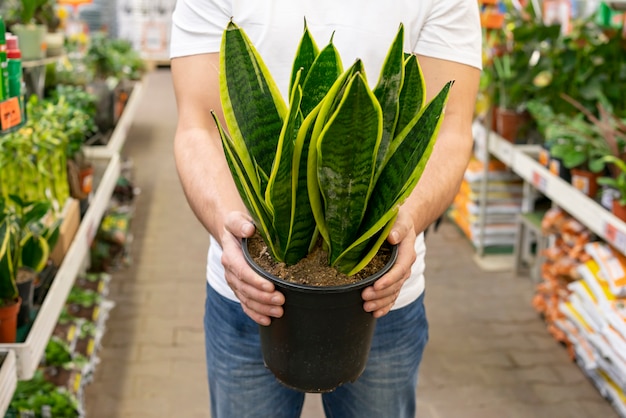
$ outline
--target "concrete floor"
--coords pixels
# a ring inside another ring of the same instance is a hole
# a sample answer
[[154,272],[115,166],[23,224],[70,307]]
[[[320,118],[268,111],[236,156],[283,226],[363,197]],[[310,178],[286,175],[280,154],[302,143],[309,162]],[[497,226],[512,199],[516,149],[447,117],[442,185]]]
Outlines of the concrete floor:
[[[202,327],[205,259],[208,237],[187,207],[175,171],[172,155],[176,111],[169,70],[161,69],[147,75],[142,101],[123,153],[135,162],[135,183],[142,191],[137,200],[137,209],[133,224],[132,266],[113,275],[110,298],[117,303],[110,315],[95,379],[86,389],[87,418],[161,418],[165,417],[208,418],[209,414]],[[431,338],[422,363],[417,397],[419,418],[613,418],[618,416],[568,357],[566,351],[550,337],[530,304],[533,288],[528,278],[512,277],[511,272],[484,272],[473,260],[474,250],[451,224],[445,222],[439,231],[428,236],[426,305],[431,326]],[[308,396],[302,418],[323,417],[319,396]]]

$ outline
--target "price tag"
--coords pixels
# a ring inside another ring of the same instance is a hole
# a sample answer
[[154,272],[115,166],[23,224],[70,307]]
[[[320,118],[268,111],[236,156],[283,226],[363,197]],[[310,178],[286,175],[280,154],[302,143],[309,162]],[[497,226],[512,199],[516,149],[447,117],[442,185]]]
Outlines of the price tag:
[[157,52],[163,52],[167,50],[167,28],[162,22],[147,22],[144,24],[141,42],[143,51],[152,53]]
[[500,147],[501,160],[507,164],[508,165],[510,165],[513,151],[513,147],[511,144],[507,143],[501,143],[499,149]]
[[532,174],[532,183],[534,187],[543,193],[545,193],[545,192],[547,188],[547,179],[538,172],[536,171],[535,170]]
[[605,233],[604,233],[606,241],[610,243],[614,247],[623,253],[626,253],[626,235],[624,233],[609,222],[605,223]]
[[0,102],[0,126],[2,130],[7,130],[14,127],[19,125],[22,121],[22,116],[21,112],[18,98],[15,97],[8,100]]

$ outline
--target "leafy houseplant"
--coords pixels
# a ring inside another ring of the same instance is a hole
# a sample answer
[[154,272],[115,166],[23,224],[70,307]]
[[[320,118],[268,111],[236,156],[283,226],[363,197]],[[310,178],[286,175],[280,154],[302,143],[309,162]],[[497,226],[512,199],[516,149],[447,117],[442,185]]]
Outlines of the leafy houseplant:
[[309,32],[305,30],[294,64],[288,107],[284,104],[275,84],[258,54],[243,31],[231,22],[224,34],[220,66],[221,96],[228,133],[216,118],[228,162],[240,194],[269,250],[277,261],[294,264],[308,254],[319,233],[330,255],[330,264],[345,274],[354,275],[370,261],[382,244],[397,215],[398,207],[411,192],[421,175],[432,151],[451,83],[447,84],[430,104],[424,105],[425,86],[416,56],[405,57],[402,51],[403,31],[401,27],[387,57],[380,80],[372,92],[368,87],[362,63],[359,59],[347,70],[343,72],[338,54],[332,42],[319,53]]
[[45,36],[48,30],[47,26],[43,22],[39,20],[45,10],[51,7],[54,2],[53,0],[20,0],[16,11],[17,23],[10,25],[11,31],[18,36],[23,60],[34,60],[44,58],[46,54]]
[[[213,115],[220,133],[226,158],[239,193],[272,257],[288,265],[296,264],[321,242],[328,255],[327,264],[350,277],[363,269],[381,248],[397,216],[398,208],[417,184],[432,151],[452,82],[447,83],[432,101],[426,105],[424,80],[416,56],[403,53],[404,28],[401,24],[385,60],[378,83],[373,89],[369,88],[362,61],[358,60],[344,72],[339,54],[332,42],[320,51],[306,26],[293,64],[289,88],[289,104],[284,103],[274,80],[245,32],[231,21],[223,34],[220,56],[220,90],[227,130],[222,127],[217,117]],[[364,367],[375,320],[362,309],[361,287],[331,286],[333,299],[340,291],[350,295],[350,313],[345,313],[322,298],[314,286],[293,286],[264,272],[285,294],[285,316],[260,329],[265,363],[283,383],[300,390],[317,392],[331,390],[339,384],[356,379]],[[349,337],[357,335],[360,328],[366,342],[358,341],[358,348],[347,348]],[[288,322],[300,314],[309,318],[307,324],[293,325]],[[301,302],[302,293],[312,295],[314,302]],[[315,336],[315,330],[328,333],[322,337]],[[346,321],[357,317],[358,326]],[[357,285],[372,284],[365,279]]]
[[[43,220],[50,210],[51,206],[50,202],[25,202],[16,196],[10,196],[10,201],[0,201],[1,218],[0,239],[2,246],[0,250],[0,303],[9,304],[20,296],[22,300],[20,314],[22,323],[27,321],[32,307],[33,287],[36,276],[45,267],[50,253],[50,249],[56,242],[58,238],[60,221],[55,221],[50,225],[46,225]],[[18,288],[23,283],[25,283],[23,292],[18,292]]]
[[534,5],[529,3],[524,9],[518,9],[509,3],[505,17],[506,23],[503,29],[492,36],[485,38],[496,44],[491,59],[486,62],[484,70],[485,77],[490,80],[493,86],[493,119],[492,128],[506,139],[513,142],[529,129],[531,121],[526,106],[528,102],[541,92],[543,87],[541,74],[545,67],[545,58],[552,48],[555,41],[559,36],[560,29],[559,25],[546,25],[534,10]]
[[588,189],[583,191],[595,198],[596,183],[597,179],[607,167],[614,171],[613,165],[607,163],[605,156],[610,155],[620,159],[624,151],[626,144],[626,123],[608,110],[601,102],[596,104],[599,117],[595,115],[580,102],[567,95],[562,93],[561,97],[579,112],[574,116],[556,112],[548,105],[535,100],[528,104],[528,108],[545,138],[551,156],[559,160],[564,167],[573,171],[574,177],[585,176]]
[[623,160],[612,155],[604,156],[604,162],[611,164],[615,167],[617,172],[610,176],[603,176],[598,179],[598,183],[614,189],[619,195],[613,199],[612,211],[617,217],[626,222],[626,162]]

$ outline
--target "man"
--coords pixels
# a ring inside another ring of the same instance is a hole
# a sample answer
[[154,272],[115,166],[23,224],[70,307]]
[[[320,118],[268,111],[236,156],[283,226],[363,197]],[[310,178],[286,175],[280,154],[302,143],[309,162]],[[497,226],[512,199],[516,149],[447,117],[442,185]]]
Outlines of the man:
[[435,0],[382,2],[378,0],[179,0],[174,14],[171,45],[172,71],[179,112],[174,151],[180,180],[191,208],[211,235],[207,269],[207,296],[205,322],[212,418],[269,417],[299,417],[305,395],[281,385],[263,365],[257,324],[268,325],[273,317],[281,317],[284,296],[247,266],[241,251],[240,238],[253,235],[255,228],[240,198],[230,174],[210,111],[214,110],[222,117],[219,96],[219,51],[222,33],[230,19],[245,30],[267,65],[282,92],[286,96],[293,58],[304,27],[304,18],[318,45],[324,46],[332,37],[346,67],[357,58],[362,58],[370,84],[376,82],[383,60],[401,22],[405,28],[405,51],[417,54],[423,71],[429,100],[450,80],[455,80],[435,149],[420,182],[402,208],[387,241],[399,247],[398,259],[393,268],[373,285],[363,290],[364,308],[378,319],[369,359],[365,371],[359,379],[323,396],[324,408],[328,417],[414,417],[418,367],[428,335],[424,306],[424,244],[422,231],[448,207],[457,191],[472,148],[471,127],[481,65],[481,34],[476,0]]

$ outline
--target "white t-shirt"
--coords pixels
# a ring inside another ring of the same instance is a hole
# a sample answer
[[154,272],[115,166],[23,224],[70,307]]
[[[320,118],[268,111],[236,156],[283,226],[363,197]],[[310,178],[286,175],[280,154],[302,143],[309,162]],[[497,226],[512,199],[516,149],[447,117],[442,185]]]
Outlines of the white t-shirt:
[[[230,19],[243,28],[257,49],[284,96],[286,96],[293,59],[303,32],[305,18],[307,26],[319,48],[323,48],[331,38],[342,59],[344,68],[348,68],[357,58],[362,58],[369,84],[375,86],[386,54],[402,22],[405,30],[405,51],[461,63],[480,68],[482,43],[477,1],[473,0],[398,0],[394,1],[364,0],[178,0],[173,16],[170,54],[171,58],[206,53],[219,52],[222,34]],[[416,241],[417,259],[393,309],[404,307],[419,297],[424,289],[425,245],[422,233]],[[224,271],[221,261],[221,249],[216,240],[211,239],[207,263],[207,279],[212,287],[222,295],[232,300],[237,300],[224,278]]]

